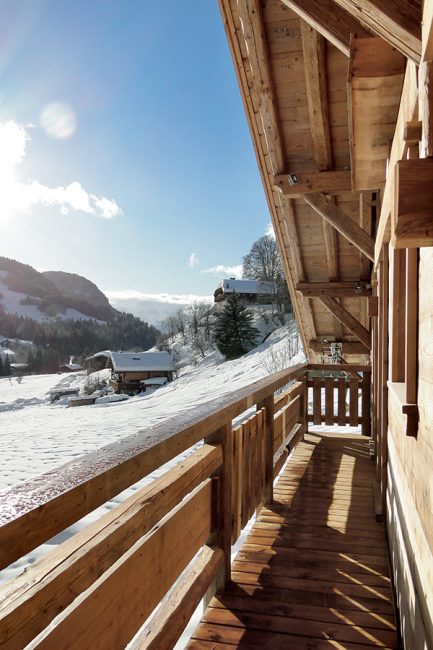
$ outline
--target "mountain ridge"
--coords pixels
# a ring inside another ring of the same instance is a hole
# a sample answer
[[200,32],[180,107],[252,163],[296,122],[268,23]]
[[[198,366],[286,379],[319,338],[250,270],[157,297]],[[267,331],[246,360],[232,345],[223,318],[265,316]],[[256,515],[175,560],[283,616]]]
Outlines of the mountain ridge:
[[[83,276],[77,274],[60,271],[50,271],[40,272],[29,265],[12,259],[0,256],[0,306],[6,313],[16,313],[34,318],[38,320],[49,320],[56,317],[78,320],[87,318],[103,321],[110,321],[120,312],[111,306],[105,294],[92,282]],[[6,291],[17,295],[11,296],[5,296]]]

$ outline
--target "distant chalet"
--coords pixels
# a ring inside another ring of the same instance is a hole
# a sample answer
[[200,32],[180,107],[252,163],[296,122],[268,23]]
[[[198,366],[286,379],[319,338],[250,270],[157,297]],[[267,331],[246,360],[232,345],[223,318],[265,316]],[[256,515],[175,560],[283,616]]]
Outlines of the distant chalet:
[[[155,386],[163,384],[165,378],[165,381],[171,381],[173,377],[174,367],[172,359],[168,352],[163,351],[161,352],[150,352],[132,353],[112,352],[108,360],[107,367],[112,369],[112,376],[110,380],[110,385],[119,393],[121,392],[132,393],[140,391],[151,385]],[[157,377],[159,381],[155,381]]]
[[221,281],[214,293],[214,299],[217,311],[221,311],[224,307],[228,296],[234,293],[238,295],[243,303],[248,304],[253,304],[270,305],[275,301],[275,297],[277,292],[277,288],[274,282],[268,281],[244,280],[238,280],[230,278]]

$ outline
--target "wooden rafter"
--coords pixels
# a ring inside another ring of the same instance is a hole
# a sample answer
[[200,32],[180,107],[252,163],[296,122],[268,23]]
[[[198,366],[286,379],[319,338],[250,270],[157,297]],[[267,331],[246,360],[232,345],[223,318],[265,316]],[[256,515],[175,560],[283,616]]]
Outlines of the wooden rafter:
[[305,202],[309,205],[319,214],[330,223],[351,243],[360,250],[370,259],[374,260],[374,243],[372,238],[356,223],[338,207],[328,202],[323,194],[304,195]]
[[353,316],[352,314],[339,304],[335,298],[329,297],[321,297],[319,298],[322,303],[331,313],[337,319],[348,329],[369,349],[371,348],[371,343],[370,334],[367,329],[362,326]]
[[331,0],[282,0],[283,4],[289,8],[310,25],[348,57],[350,52],[350,34],[355,34],[359,37],[369,36],[372,33],[367,29],[356,19],[348,13],[338,7],[332,6]]
[[390,3],[383,0],[334,0],[334,4],[347,12],[374,34],[380,37],[408,58],[419,64],[421,57],[421,0],[394,0]]
[[[303,50],[303,56],[307,93],[309,120],[314,149],[314,157],[318,169],[325,173],[333,167],[333,161],[330,126],[329,121],[328,94],[326,70],[326,51],[325,38],[302,19],[301,24],[301,31]],[[328,221],[322,219],[322,224],[326,255],[328,275],[329,280],[335,280],[339,275],[338,262],[338,240],[336,231]],[[335,332],[341,338],[343,334],[340,324],[335,322]]]
[[365,283],[357,282],[339,281],[341,282],[298,282],[296,285],[296,290],[300,292],[305,296],[310,297],[320,297],[324,296],[335,297],[367,297],[371,295],[371,287]]
[[311,133],[314,147],[314,155],[317,166],[320,171],[332,169],[332,150],[329,123],[329,116],[327,91],[325,39],[314,29],[304,21],[301,21],[301,29],[304,64]]
[[239,0],[234,11],[230,0],[219,0],[224,23],[236,69],[247,116],[252,134],[255,148],[279,247],[281,251],[288,284],[305,351],[309,339],[316,337],[313,317],[309,301],[303,298],[297,299],[294,283],[296,276],[295,268],[299,268],[300,252],[295,250],[289,238],[286,246],[284,240],[284,231],[293,225],[286,201],[282,195],[272,190],[271,178],[283,171],[285,157],[280,135],[279,121],[273,94],[273,86],[265,37],[261,3],[257,0]]

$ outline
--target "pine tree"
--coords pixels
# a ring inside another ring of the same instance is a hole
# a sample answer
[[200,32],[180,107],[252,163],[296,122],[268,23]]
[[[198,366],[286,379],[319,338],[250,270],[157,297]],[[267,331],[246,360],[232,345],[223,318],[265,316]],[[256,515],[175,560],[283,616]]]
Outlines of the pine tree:
[[5,358],[3,372],[4,376],[10,376],[11,374],[11,369],[9,357],[7,354]]
[[223,310],[216,320],[213,331],[214,339],[219,350],[228,359],[234,359],[244,354],[256,345],[259,334],[258,330],[252,325],[253,316],[246,306],[242,304],[238,295],[234,293],[228,297],[227,302]]

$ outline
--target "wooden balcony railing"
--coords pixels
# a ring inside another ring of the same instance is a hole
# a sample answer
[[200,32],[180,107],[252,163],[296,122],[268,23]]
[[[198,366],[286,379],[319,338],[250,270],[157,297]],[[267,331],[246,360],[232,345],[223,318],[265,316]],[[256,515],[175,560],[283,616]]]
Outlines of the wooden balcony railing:
[[[249,519],[263,504],[272,500],[273,480],[293,447],[302,439],[307,428],[308,364],[302,364],[278,373],[238,391],[90,454],[57,469],[2,492],[0,496],[0,567],[4,568],[200,441],[202,445],[147,486],[139,489],[115,508],[56,547],[20,576],[4,584],[0,593],[0,647],[4,650],[17,650],[32,642],[32,648],[57,649],[124,648],[140,630],[131,648],[172,648],[203,596],[230,579],[230,554],[232,545]],[[240,426],[232,427],[233,419],[255,406],[256,410]],[[289,389],[274,399],[274,392],[290,383]],[[361,367],[345,366],[345,370],[354,372]],[[339,379],[332,389],[341,390]],[[325,394],[329,395],[330,381],[325,386]],[[363,367],[364,376],[371,368]]]

